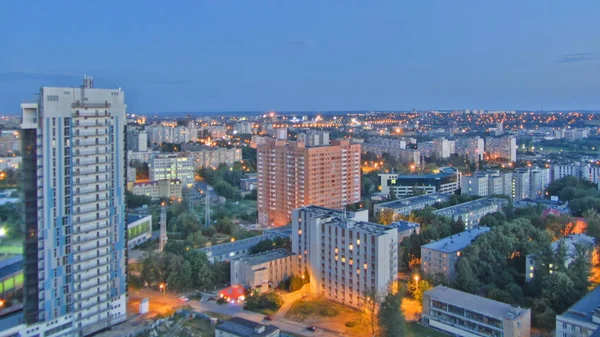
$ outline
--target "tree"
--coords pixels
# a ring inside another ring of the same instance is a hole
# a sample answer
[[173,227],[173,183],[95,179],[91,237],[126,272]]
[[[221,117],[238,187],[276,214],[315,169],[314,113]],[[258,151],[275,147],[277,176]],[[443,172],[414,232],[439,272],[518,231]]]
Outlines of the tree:
[[389,291],[381,304],[378,315],[379,325],[382,337],[390,337],[403,336],[404,334],[405,322],[403,314],[401,310],[402,298],[400,292],[396,292],[396,293]]
[[431,289],[432,287],[431,283],[427,280],[422,279],[417,282],[409,282],[409,290],[414,299],[419,303],[423,302],[422,301],[423,293]]
[[393,201],[398,199],[394,190],[395,189],[390,189],[389,198],[390,201]]
[[376,336],[377,331],[379,324],[379,314],[381,298],[381,294],[377,290],[373,289],[371,290],[367,290],[364,295],[365,298],[364,313],[366,320],[370,326],[371,330],[372,336]]
[[392,209],[384,208],[378,214],[378,218],[377,222],[384,225],[388,225],[392,223],[394,220],[394,212]]

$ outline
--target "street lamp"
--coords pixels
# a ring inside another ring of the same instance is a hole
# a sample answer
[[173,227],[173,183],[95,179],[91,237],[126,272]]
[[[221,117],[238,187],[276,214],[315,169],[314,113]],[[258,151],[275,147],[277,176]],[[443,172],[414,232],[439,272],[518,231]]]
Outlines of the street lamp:
[[161,292],[163,292],[163,296],[167,295],[166,294],[166,288],[168,284],[162,283],[160,283],[159,287]]
[[2,237],[6,236],[6,228],[2,227],[1,229],[0,227],[0,237]]

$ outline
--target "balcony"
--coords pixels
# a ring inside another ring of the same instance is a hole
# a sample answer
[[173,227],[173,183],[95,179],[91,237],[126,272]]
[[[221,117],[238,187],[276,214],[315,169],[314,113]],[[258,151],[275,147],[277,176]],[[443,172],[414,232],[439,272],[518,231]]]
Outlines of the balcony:
[[[95,109],[107,109],[111,107],[111,104],[106,101],[103,103],[90,103],[77,101],[71,105],[72,108]],[[101,117],[110,116],[110,114],[106,111],[76,111],[74,115],[77,117]]]

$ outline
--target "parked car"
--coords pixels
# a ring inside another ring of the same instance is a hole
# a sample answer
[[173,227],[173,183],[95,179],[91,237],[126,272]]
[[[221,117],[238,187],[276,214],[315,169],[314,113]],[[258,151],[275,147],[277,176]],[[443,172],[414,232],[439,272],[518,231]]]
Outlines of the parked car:
[[189,298],[184,296],[182,296],[178,299],[183,302],[188,302],[189,300]]
[[307,330],[314,332],[318,329],[314,326],[309,326],[308,325]]
[[268,321],[272,321],[273,319],[274,318],[270,316],[266,316],[265,315],[264,320]]

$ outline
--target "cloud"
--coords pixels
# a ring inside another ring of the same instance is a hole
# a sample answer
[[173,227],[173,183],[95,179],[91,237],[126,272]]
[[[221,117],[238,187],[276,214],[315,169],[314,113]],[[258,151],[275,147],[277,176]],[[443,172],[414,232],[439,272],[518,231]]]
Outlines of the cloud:
[[66,80],[81,79],[83,75],[76,75],[65,73],[45,73],[39,72],[17,71],[9,71],[7,72],[0,72],[0,82],[4,81],[8,82],[9,81],[34,80],[39,81],[39,80],[46,81],[61,81]]
[[287,44],[292,45],[298,47],[309,47],[313,45],[314,45],[315,41],[313,40],[303,39],[300,39],[296,40],[292,40],[287,42]]
[[586,61],[596,59],[596,57],[591,53],[569,53],[571,54],[566,54],[558,60],[556,61],[559,63],[570,63]]

